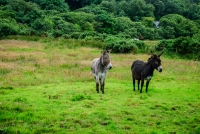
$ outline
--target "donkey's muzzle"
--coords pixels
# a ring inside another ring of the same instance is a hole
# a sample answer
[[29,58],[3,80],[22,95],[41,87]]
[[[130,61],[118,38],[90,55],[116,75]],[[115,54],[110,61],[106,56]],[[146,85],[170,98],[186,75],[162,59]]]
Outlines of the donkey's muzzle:
[[162,72],[162,66],[160,66],[156,69],[160,72]]
[[112,69],[112,64],[110,62],[107,66],[108,69]]

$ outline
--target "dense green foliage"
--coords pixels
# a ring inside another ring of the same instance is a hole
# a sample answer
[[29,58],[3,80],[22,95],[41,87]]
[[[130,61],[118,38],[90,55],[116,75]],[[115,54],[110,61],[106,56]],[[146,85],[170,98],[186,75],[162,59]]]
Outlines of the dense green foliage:
[[[8,35],[23,35],[51,37],[59,37],[67,39],[72,38],[76,39],[93,40],[105,42],[112,37],[113,42],[108,42],[107,46],[111,47],[111,44],[115,44],[115,52],[129,52],[134,51],[139,48],[134,42],[125,40],[130,40],[135,38],[141,40],[149,39],[150,40],[171,39],[188,37],[187,39],[191,38],[200,31],[200,0],[0,0],[0,38],[4,37]],[[158,25],[154,24],[159,21]],[[196,46],[199,46],[198,42]]]
[[168,53],[176,53],[182,56],[183,57],[187,58],[192,59],[200,60],[200,52],[199,54],[200,47],[200,33],[196,34],[192,37],[193,38],[186,36],[188,37],[180,37],[173,40],[162,40],[156,47],[157,50],[163,50],[163,49]]
[[[28,35],[40,35],[54,37],[66,36],[72,38],[74,33],[84,33],[88,31],[92,31],[97,32],[97,36],[102,33],[114,35],[123,35],[127,38],[152,39],[165,39],[174,38],[182,36],[191,36],[199,31],[198,27],[200,27],[198,21],[200,18],[200,8],[199,1],[191,1],[169,0],[165,1],[159,0],[155,1],[147,0],[78,0],[74,1],[64,0],[41,0],[43,1],[35,0],[0,0],[0,18],[9,21],[13,19],[17,22],[15,23],[8,22],[10,29],[20,29],[15,32],[6,32],[0,36],[17,34]],[[160,21],[159,27],[155,28],[154,20]],[[3,23],[0,27],[5,27]],[[172,35],[165,35],[169,33]],[[82,38],[79,35],[78,38]]]

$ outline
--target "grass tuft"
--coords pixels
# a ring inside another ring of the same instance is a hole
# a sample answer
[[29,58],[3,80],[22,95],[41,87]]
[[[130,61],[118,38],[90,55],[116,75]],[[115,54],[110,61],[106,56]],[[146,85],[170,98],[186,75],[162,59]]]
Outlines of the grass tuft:
[[83,94],[76,94],[78,95],[73,95],[72,99],[70,100],[75,101],[80,101],[86,99],[87,99],[91,100],[92,98],[93,97]]
[[13,90],[15,88],[11,87],[7,86],[9,87],[0,87],[0,90]]
[[10,69],[4,68],[0,68],[0,76],[1,76],[11,73],[12,70]]

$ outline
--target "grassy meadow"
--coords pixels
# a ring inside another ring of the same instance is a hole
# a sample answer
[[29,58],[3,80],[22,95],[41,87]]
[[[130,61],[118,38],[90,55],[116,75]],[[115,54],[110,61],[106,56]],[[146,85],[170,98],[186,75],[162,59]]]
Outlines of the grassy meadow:
[[165,54],[161,57],[163,69],[162,74],[154,70],[154,76],[149,85],[149,91],[147,94],[144,87],[142,95],[137,91],[133,91],[130,66],[135,59],[146,60],[151,56],[147,54],[110,54],[113,67],[108,73],[105,85],[105,94],[97,94],[95,90],[95,83],[90,68],[91,61],[96,57],[100,57],[101,49],[90,47],[85,44],[74,47],[80,41],[68,40],[60,45],[56,45],[58,41],[29,41],[6,39],[0,41],[0,133],[7,134],[30,134],[52,133],[61,134],[70,133],[111,134],[115,133],[120,134],[139,134],[143,133],[156,134],[200,134],[200,62],[188,60],[168,58]]

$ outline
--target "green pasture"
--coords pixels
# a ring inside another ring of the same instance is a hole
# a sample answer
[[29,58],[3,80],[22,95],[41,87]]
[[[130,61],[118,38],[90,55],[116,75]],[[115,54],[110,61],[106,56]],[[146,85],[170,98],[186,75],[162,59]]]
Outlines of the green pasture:
[[[110,54],[113,67],[108,73],[105,85],[105,94],[96,93],[95,88],[95,83],[90,68],[91,61],[95,58],[100,56],[102,50],[94,47],[88,47],[86,43],[77,41],[67,41],[61,45],[57,45],[57,41],[48,42],[46,41],[23,41],[22,40],[0,40],[0,133],[7,134],[27,134],[31,133],[36,134],[50,133],[63,134],[67,133],[112,134],[139,134],[143,133],[156,134],[200,134],[200,62],[196,61],[169,58],[165,54],[161,57],[163,69],[162,73],[155,71],[149,86],[149,91],[147,94],[144,87],[141,94],[137,90],[133,92],[131,73],[130,67],[133,61],[137,59],[146,61],[150,56],[149,54]],[[151,44],[153,42],[147,41]]]

